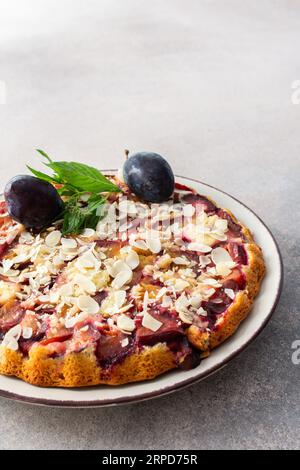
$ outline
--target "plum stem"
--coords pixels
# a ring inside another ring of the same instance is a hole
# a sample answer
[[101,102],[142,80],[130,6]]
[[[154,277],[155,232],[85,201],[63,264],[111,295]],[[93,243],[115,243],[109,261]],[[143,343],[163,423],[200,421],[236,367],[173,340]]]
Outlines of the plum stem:
[[125,158],[127,161],[129,157],[129,153],[130,153],[128,149],[125,149],[124,153],[125,151]]

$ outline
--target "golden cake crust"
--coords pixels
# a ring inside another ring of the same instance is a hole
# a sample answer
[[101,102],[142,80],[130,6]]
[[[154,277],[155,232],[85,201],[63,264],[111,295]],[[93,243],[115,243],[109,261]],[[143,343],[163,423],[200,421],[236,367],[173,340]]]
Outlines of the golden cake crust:
[[[28,357],[24,357],[21,352],[12,350],[0,345],[0,374],[15,376],[31,384],[46,387],[81,387],[101,384],[118,385],[133,382],[153,379],[161,374],[177,367],[185,358],[184,353],[180,358],[164,343],[159,343],[152,346],[145,346],[139,350],[135,349],[121,361],[108,368],[104,368],[100,366],[96,356],[95,348],[89,347],[80,352],[70,352],[58,357],[49,357],[49,347],[37,344],[30,349]],[[250,231],[240,223],[247,242],[244,246],[248,256],[248,264],[242,267],[246,282],[246,288],[238,292],[233,302],[212,331],[202,331],[195,325],[189,326],[186,330],[186,335],[190,343],[196,348],[201,350],[203,357],[207,356],[211,350],[219,345],[233,334],[237,329],[239,325],[247,316],[251,310],[254,299],[258,292],[265,272],[265,266],[261,249],[255,242]],[[230,211],[226,210],[235,222],[238,222]]]

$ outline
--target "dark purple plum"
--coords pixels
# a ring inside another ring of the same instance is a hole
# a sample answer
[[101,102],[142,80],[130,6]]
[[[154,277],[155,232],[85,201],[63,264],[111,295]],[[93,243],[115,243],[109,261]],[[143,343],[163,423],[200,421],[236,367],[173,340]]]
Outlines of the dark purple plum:
[[167,161],[161,156],[155,153],[147,152],[139,152],[129,157],[124,166],[124,180],[131,190],[141,199],[148,202],[158,203],[169,200],[174,191],[175,181],[173,172]]
[[29,175],[21,175],[13,178],[6,185],[4,194],[7,205],[7,209],[9,214],[13,219],[22,224],[29,229],[39,230],[49,225],[62,213],[64,206],[63,202],[56,189],[49,183]]

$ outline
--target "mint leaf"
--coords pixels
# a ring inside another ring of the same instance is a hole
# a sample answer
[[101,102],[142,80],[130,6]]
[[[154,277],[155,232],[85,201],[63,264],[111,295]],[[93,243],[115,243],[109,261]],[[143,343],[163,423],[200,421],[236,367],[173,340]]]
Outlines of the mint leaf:
[[27,167],[36,177],[40,179],[51,183],[55,182],[56,183],[60,183],[55,178],[48,175],[44,173],[34,169],[27,165]]
[[64,220],[62,230],[63,235],[74,234],[80,233],[84,228],[91,228],[95,229],[97,225],[100,217],[97,213],[97,208],[101,205],[107,200],[100,195],[95,195],[90,197],[84,207],[80,201],[81,194],[77,193],[70,198],[65,207]]
[[101,205],[107,200],[100,195],[94,195],[89,198],[87,202],[87,207],[90,212],[96,211],[100,205]]
[[[98,209],[107,201],[100,193],[111,192],[120,192],[121,189],[104,176],[99,170],[90,166],[81,163],[64,161],[54,162],[44,151],[37,149],[38,152],[48,161],[43,164],[53,171],[53,175],[49,175],[28,166],[28,169],[37,177],[42,180],[60,185],[58,189],[59,194],[69,199],[65,202],[64,217],[62,231],[64,235],[80,233],[85,227],[96,228],[98,222],[102,215],[102,211]],[[88,200],[84,202],[81,198],[86,193],[90,194]]]
[[81,163],[73,162],[52,162],[45,164],[49,167],[56,173],[57,173],[62,180],[82,191],[93,192],[99,193],[100,192],[119,192],[120,188],[111,182],[97,169]]
[[44,152],[44,151],[40,149],[36,149],[37,152],[39,153],[48,160],[49,163],[53,162],[52,161],[50,157],[45,153],[47,152]]

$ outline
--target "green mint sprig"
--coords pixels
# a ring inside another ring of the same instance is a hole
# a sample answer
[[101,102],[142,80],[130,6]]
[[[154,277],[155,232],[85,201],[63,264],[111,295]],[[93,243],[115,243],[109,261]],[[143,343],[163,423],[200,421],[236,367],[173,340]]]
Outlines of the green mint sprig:
[[90,166],[81,163],[61,161],[62,162],[54,162],[43,150],[36,149],[47,161],[45,165],[54,171],[52,176],[27,166],[30,171],[38,178],[53,184],[59,185],[58,191],[60,195],[67,197],[63,214],[63,222],[62,231],[63,235],[74,234],[78,234],[85,228],[95,228],[100,218],[98,208],[105,203],[107,199],[100,193],[113,192],[121,192],[120,188],[107,179],[99,170]]

